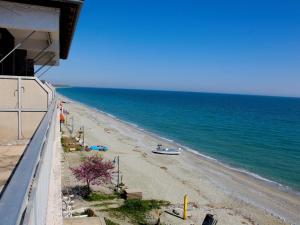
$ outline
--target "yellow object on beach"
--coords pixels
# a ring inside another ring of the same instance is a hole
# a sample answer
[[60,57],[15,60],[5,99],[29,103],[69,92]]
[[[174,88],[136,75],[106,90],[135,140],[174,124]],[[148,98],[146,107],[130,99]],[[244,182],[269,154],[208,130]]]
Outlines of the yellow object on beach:
[[183,216],[183,220],[186,220],[187,219],[187,215],[188,201],[187,195],[184,195],[184,201]]

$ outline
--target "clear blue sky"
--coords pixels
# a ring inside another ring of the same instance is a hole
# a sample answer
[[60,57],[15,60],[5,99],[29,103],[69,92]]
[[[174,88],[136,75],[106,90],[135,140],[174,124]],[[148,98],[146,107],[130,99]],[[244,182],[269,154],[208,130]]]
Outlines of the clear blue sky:
[[51,69],[45,77],[53,82],[82,86],[174,90],[258,94],[290,96],[300,96],[300,1],[278,0],[269,1],[259,0],[243,0],[231,1],[197,0],[165,1],[161,0],[111,1],[86,0],[81,15],[72,45],[68,60],[62,61],[60,67]]

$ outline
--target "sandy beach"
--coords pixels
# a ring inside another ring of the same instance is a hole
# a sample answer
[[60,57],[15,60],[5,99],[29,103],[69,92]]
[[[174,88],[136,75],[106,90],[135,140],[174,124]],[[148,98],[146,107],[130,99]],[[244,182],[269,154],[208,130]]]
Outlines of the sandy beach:
[[[151,152],[158,143],[169,146],[176,144],[150,134],[99,111],[64,98],[66,102],[65,107],[70,113],[69,118],[74,117],[74,131],[84,124],[85,132],[85,145],[106,145],[111,149],[103,154],[104,158],[112,160],[115,156],[120,155],[120,168],[124,184],[130,188],[142,190],[144,199],[160,199],[169,201],[174,204],[182,204],[184,194],[188,195],[189,201],[195,203],[198,207],[188,213],[192,216],[188,223],[182,221],[174,222],[176,224],[200,224],[207,212],[217,215],[220,224],[228,225],[249,224],[273,225],[286,224],[300,224],[300,197],[294,194],[280,189],[277,185],[263,181],[240,171],[232,169],[206,157],[187,151],[178,156],[155,155]],[[172,217],[169,215],[162,215],[166,217]]]

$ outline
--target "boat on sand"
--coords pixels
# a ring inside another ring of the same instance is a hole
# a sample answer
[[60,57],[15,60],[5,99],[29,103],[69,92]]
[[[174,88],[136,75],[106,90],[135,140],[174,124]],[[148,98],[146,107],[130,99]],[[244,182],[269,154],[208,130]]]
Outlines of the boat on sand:
[[177,148],[168,148],[164,147],[160,144],[158,144],[156,149],[151,152],[158,154],[173,155],[179,155],[181,152],[181,148],[175,149]]

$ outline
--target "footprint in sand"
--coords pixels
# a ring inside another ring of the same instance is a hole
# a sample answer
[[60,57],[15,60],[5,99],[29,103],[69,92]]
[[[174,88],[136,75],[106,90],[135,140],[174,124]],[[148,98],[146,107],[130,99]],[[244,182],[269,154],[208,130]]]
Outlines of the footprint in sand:
[[167,171],[168,170],[167,167],[161,166],[160,169]]
[[131,151],[137,152],[141,152],[141,151],[135,148]]
[[110,130],[108,128],[104,128],[104,130],[106,133],[110,133]]

